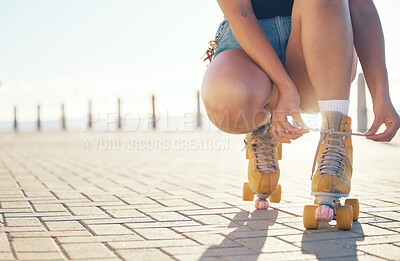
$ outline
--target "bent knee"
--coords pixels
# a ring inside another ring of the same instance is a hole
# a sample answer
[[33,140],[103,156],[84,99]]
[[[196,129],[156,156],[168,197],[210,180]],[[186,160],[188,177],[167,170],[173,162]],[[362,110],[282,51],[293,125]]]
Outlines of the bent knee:
[[202,98],[209,117],[211,121],[216,127],[225,132],[237,134],[238,133],[246,133],[251,131],[257,127],[268,117],[268,113],[265,108],[269,96],[267,92],[266,94],[250,92],[248,86],[238,83],[229,83],[226,81],[220,81],[216,80],[211,84],[202,87]]

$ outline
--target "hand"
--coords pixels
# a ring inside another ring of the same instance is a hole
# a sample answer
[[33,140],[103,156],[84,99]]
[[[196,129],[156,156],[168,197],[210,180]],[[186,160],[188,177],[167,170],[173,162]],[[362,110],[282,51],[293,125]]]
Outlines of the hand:
[[[295,88],[285,90],[285,92],[279,93],[279,97],[275,108],[272,112],[272,121],[273,119],[272,128],[272,132],[275,138],[279,141],[283,143],[291,143],[291,140],[294,140],[300,137],[305,133],[309,131],[302,119],[299,110],[300,98],[298,93]],[[288,121],[287,116],[292,116],[297,125],[301,128],[293,127]]]
[[[379,142],[390,142],[396,134],[400,126],[400,118],[392,104],[390,99],[383,99],[380,101],[374,102],[374,106],[373,106],[375,118],[373,123],[369,130],[366,133],[368,139]],[[376,133],[382,124],[386,124],[386,129],[383,133],[377,134]]]

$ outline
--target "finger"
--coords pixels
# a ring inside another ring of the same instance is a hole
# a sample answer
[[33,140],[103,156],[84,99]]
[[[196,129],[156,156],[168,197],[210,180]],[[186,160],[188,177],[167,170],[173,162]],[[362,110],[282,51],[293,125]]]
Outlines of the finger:
[[291,133],[288,132],[284,130],[283,130],[279,132],[278,132],[280,137],[286,138],[292,140],[296,139],[300,137],[302,137],[302,135]]
[[272,131],[273,135],[277,140],[278,141],[282,143],[286,143],[290,144],[291,143],[290,140],[286,139],[280,137],[277,131]]
[[285,142],[282,138],[281,138],[276,130],[276,124],[274,120],[273,123],[271,127],[271,133],[273,134],[274,138],[280,142],[286,143]]
[[295,112],[291,114],[291,115],[295,121],[298,126],[305,132],[309,132],[308,127],[304,122],[299,112]]
[[287,121],[285,121],[281,123],[282,125],[288,132],[301,135],[302,136],[306,131],[306,130],[298,128],[297,128],[292,125]]
[[387,128],[383,133],[371,135],[366,138],[376,141],[380,141],[385,142],[391,141],[391,140],[395,135],[397,131],[397,129],[394,123],[392,121],[391,123],[387,123]]
[[273,131],[274,135],[278,140],[279,141],[285,143],[292,143],[289,141],[291,140],[283,136],[282,135],[282,128],[279,124],[275,124],[275,127]]
[[286,129],[279,124],[277,124],[277,129],[275,130],[279,133],[278,134],[281,138],[290,139],[296,139],[302,136],[298,134],[296,134],[290,133],[286,131]]
[[375,134],[378,130],[382,124],[382,122],[378,121],[375,119],[372,125],[369,129],[365,134],[368,136]]

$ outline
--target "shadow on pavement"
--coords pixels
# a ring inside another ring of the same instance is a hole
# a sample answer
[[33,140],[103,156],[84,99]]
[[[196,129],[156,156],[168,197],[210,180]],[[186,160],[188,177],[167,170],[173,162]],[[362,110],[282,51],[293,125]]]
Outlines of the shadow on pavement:
[[[246,255],[246,261],[255,261],[258,259],[262,249],[265,245],[267,239],[269,227],[274,225],[277,219],[279,211],[272,209],[267,210],[254,210],[253,212],[243,211],[238,213],[233,217],[231,222],[228,226],[228,228],[237,228],[228,234],[221,233],[226,238],[219,244],[210,246],[202,255],[199,260],[206,260],[213,257],[220,256],[224,256],[217,253],[224,249],[229,249],[229,256],[238,255]],[[242,252],[246,246],[245,252]]]
[[361,224],[357,221],[353,223],[353,228],[349,231],[341,231],[337,230],[336,226],[329,225],[328,223],[321,223],[318,230],[305,230],[302,239],[301,246],[303,253],[314,254],[318,260],[335,259],[340,259],[344,258],[347,260],[354,261],[358,260],[357,253],[357,241],[363,241],[365,237],[363,231]]

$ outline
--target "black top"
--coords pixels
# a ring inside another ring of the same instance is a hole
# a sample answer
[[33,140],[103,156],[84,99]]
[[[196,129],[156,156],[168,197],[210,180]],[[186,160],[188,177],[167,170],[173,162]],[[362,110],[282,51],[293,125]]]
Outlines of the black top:
[[290,16],[292,12],[292,8],[293,6],[294,0],[251,0],[255,14],[258,19],[263,19],[272,18],[278,16]]

